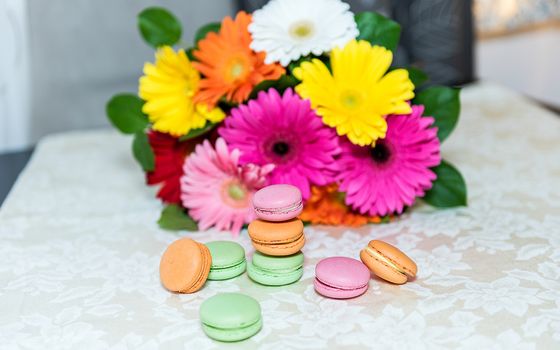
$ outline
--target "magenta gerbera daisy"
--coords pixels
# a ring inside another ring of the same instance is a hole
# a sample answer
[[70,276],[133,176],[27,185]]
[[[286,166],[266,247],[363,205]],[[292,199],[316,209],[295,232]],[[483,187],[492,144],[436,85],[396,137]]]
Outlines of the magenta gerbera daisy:
[[440,162],[440,145],[437,135],[437,128],[433,126],[434,118],[423,116],[424,106],[412,106],[412,111],[410,115],[389,115],[386,119],[388,127],[386,137],[377,141],[374,147],[361,147],[353,144],[346,140],[341,141],[340,169],[337,179],[340,183],[340,190],[346,193],[346,203],[363,214],[376,215],[385,215],[393,213],[402,213],[404,207],[412,205],[417,197],[423,196],[426,190],[430,189],[437,175],[429,168],[437,166]]
[[224,126],[219,129],[219,134],[227,141],[231,148],[236,148],[241,151],[240,164],[253,163],[259,165],[274,164],[275,168],[268,177],[268,184],[286,183],[296,186],[301,190],[304,200],[310,197],[310,185],[325,185],[333,181],[337,167],[334,158],[340,151],[338,144],[338,139],[334,130],[325,126],[310,105],[309,100],[303,100],[290,89],[286,90],[282,96],[274,89],[270,89],[266,92],[259,92],[258,98],[231,110],[231,117],[226,118]]
[[251,222],[255,217],[251,203],[254,192],[264,186],[266,182],[266,175],[275,167],[271,165],[259,166],[252,164],[238,165],[240,150],[234,150],[230,152],[226,143],[222,138],[217,138],[215,150],[208,140],[196,146],[195,151],[186,160],[184,166],[184,174],[181,178],[181,198],[183,206],[189,209],[189,215],[198,222],[199,229],[204,230],[214,227],[220,230],[231,230],[236,236],[240,231],[243,224]]

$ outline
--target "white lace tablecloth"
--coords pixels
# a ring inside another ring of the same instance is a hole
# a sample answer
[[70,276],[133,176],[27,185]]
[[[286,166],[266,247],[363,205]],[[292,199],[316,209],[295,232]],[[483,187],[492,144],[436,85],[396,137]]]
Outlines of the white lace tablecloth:
[[[79,132],[44,139],[0,211],[0,348],[73,349],[161,349],[252,348],[274,349],[359,348],[373,344],[378,348],[559,349],[560,341],[560,118],[513,93],[493,85],[483,84],[467,88],[462,92],[463,114],[455,133],[443,145],[443,156],[460,168],[468,183],[469,207],[438,211],[421,204],[393,223],[353,229],[341,227],[306,227],[305,274],[301,282],[285,287],[265,287],[251,282],[246,275],[224,282],[208,282],[200,292],[190,295],[171,295],[159,283],[158,266],[161,253],[169,243],[183,235],[205,242],[230,237],[223,232],[175,233],[160,230],[156,223],[162,206],[154,197],[155,189],[146,187],[142,173],[131,157],[129,139],[112,131]],[[372,238],[383,239],[400,247],[419,264],[418,280],[399,287],[372,278],[367,294],[348,301],[325,299],[314,293],[312,282],[315,262],[324,257],[342,255],[358,258],[359,250]],[[252,339],[238,344],[219,344],[206,337],[199,326],[198,310],[202,301],[221,291],[239,291],[255,297],[263,308],[264,328]],[[238,240],[252,254],[245,231]]]

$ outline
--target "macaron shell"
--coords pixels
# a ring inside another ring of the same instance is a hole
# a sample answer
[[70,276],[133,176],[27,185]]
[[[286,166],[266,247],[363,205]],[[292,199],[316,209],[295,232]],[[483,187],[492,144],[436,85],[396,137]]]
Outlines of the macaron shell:
[[388,265],[384,262],[371,255],[364,249],[360,253],[360,258],[365,265],[377,276],[382,279],[390,282],[396,284],[403,284],[407,282],[407,276],[394,269],[394,268]]
[[183,238],[172,242],[167,248],[163,254],[160,263],[160,279],[165,288],[173,292],[188,293],[192,293],[200,289],[204,284],[208,276],[211,264],[211,256],[207,247],[191,239]]
[[402,269],[405,273],[411,277],[414,277],[417,273],[417,266],[415,262],[403,252],[397,248],[388,243],[381,241],[377,240],[373,240],[369,242],[368,246],[376,250],[382,254],[391,261]]
[[278,271],[292,271],[299,268],[303,266],[304,262],[304,257],[303,253],[299,252],[293,255],[277,257],[263,254],[257,251],[253,255],[252,260],[252,264],[258,267],[269,270]]
[[302,196],[300,190],[295,186],[287,184],[276,184],[264,187],[255,193],[252,200],[254,208],[273,209],[288,207],[302,201]]
[[242,246],[236,242],[230,241],[214,241],[206,244],[212,256],[212,263],[208,279],[211,280],[224,280],[236,277],[245,272],[246,267],[245,252]]
[[295,241],[274,244],[260,243],[253,241],[251,242],[256,250],[262,253],[273,256],[285,256],[295,254],[303,248],[305,244],[305,237],[302,233]]
[[303,267],[289,272],[273,272],[268,270],[264,270],[250,263],[247,267],[247,271],[248,275],[253,281],[263,285],[270,286],[279,286],[288,285],[296,282],[300,280],[303,275]]
[[329,298],[338,299],[347,299],[357,297],[365,293],[368,288],[368,284],[362,287],[353,289],[341,289],[330,286],[323,283],[316,278],[314,280],[314,287],[317,293]]
[[304,257],[301,252],[288,256],[275,257],[262,254],[259,252],[255,252],[252,261],[248,264],[247,271],[250,278],[254,281],[261,284],[271,286],[278,286],[285,285],[297,282],[303,276],[303,269]]
[[261,243],[273,244],[276,243],[284,243],[297,240],[303,232],[304,227],[302,221],[298,219],[293,219],[282,222],[270,222],[258,219],[251,222],[248,227],[248,232],[252,240]]
[[231,241],[222,241],[213,241],[206,244],[212,256],[212,267],[216,267],[221,268],[233,266],[240,264],[245,258],[245,252],[243,248],[239,243]]
[[205,300],[201,305],[199,310],[201,322],[206,326],[223,330],[236,330],[248,327],[258,322],[261,317],[261,309],[259,303],[253,298],[247,295],[239,293],[219,293]]
[[368,285],[371,275],[369,270],[361,261],[346,257],[330,257],[322,260],[316,265],[315,272],[316,278],[323,283],[334,288],[347,289],[358,289]]
[[204,332],[211,338],[218,341],[227,342],[234,342],[244,340],[251,337],[256,334],[261,330],[262,326],[262,319],[260,319],[253,324],[246,327],[235,329],[222,329],[211,327],[207,325],[203,324],[202,327]]

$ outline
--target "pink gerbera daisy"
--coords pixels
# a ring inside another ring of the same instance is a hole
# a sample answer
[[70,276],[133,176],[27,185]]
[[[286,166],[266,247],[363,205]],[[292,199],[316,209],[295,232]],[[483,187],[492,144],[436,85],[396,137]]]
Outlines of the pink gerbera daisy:
[[186,160],[184,166],[184,174],[181,179],[181,199],[184,207],[188,208],[190,216],[197,221],[200,229],[205,230],[212,227],[222,230],[231,230],[236,236],[240,231],[243,224],[251,222],[255,217],[251,203],[254,192],[264,186],[266,182],[266,175],[275,167],[271,165],[266,165],[262,167],[251,164],[240,166],[238,162],[240,154],[239,150],[229,151],[226,142],[221,138],[217,138],[215,150],[207,139],[197,146],[194,152]]
[[437,135],[437,128],[432,126],[435,118],[422,116],[424,106],[412,106],[412,111],[410,115],[389,115],[386,119],[388,127],[386,138],[377,141],[374,147],[359,147],[346,140],[341,142],[340,171],[337,179],[340,183],[340,190],[346,193],[346,203],[363,214],[376,215],[386,215],[392,213],[402,213],[404,207],[412,205],[416,197],[423,196],[426,190],[430,189],[437,175],[429,168],[437,166],[440,162],[440,145]]
[[338,139],[334,130],[325,126],[310,105],[309,100],[303,100],[290,89],[286,90],[282,96],[274,89],[270,89],[266,92],[260,92],[257,99],[249,101],[247,105],[241,105],[231,111],[231,116],[226,118],[224,126],[219,129],[219,133],[228,143],[233,148],[241,150],[240,164],[253,163],[259,165],[274,164],[275,168],[268,178],[270,184],[287,183],[298,187],[301,191],[304,199],[310,198],[310,185],[326,185],[334,180],[336,166],[334,157],[339,153]]

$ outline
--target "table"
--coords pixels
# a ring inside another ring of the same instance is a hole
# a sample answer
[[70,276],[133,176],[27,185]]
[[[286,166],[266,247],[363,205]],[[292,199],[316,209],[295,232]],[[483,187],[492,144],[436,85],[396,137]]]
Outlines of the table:
[[[225,282],[208,282],[201,292],[190,295],[172,295],[159,284],[158,267],[160,255],[168,244],[182,235],[202,241],[231,238],[228,234],[215,231],[179,234],[160,230],[155,224],[162,205],[154,198],[155,188],[146,188],[142,172],[130,157],[130,139],[107,130],[62,134],[44,139],[0,210],[0,347],[94,349],[103,348],[125,349],[180,348],[190,349],[225,348],[301,349],[334,347],[355,349],[374,344],[388,348],[436,349],[441,348],[559,348],[560,340],[560,119],[511,91],[484,82],[467,88],[462,93],[463,115],[456,131],[443,145],[443,156],[460,168],[468,183],[469,207],[439,211],[421,204],[393,223],[358,228],[314,226],[306,228],[305,271],[302,281],[288,287],[264,287],[251,282],[246,275]],[[400,247],[419,263],[418,280],[399,287],[373,279],[365,296],[351,300],[328,300],[315,294],[312,285],[314,265],[320,258],[333,255],[357,257],[360,249],[372,238],[383,239]],[[219,344],[205,337],[199,325],[198,310],[201,301],[222,291],[241,291],[258,299],[263,309],[264,327],[256,337],[238,344]],[[249,253],[253,252],[244,231],[238,240]]]

